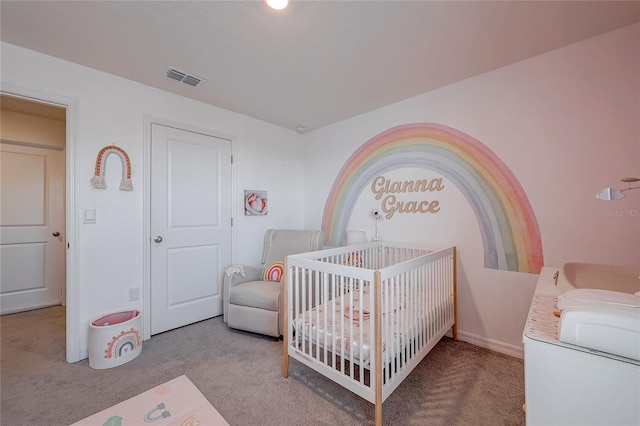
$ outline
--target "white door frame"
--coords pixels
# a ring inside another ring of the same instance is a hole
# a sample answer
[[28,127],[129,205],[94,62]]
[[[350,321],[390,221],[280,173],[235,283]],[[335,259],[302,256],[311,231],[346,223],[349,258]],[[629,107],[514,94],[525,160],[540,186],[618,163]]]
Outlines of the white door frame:
[[75,203],[76,197],[75,186],[75,161],[77,126],[78,100],[14,84],[1,82],[0,91],[5,94],[40,103],[47,103],[66,108],[66,156],[65,160],[66,188],[66,235],[67,247],[65,256],[66,261],[66,360],[69,364],[81,360],[80,335],[79,331],[84,329],[79,322],[79,287],[77,283],[78,271],[77,252],[77,236]]
[[219,132],[155,117],[144,116],[144,125],[143,168],[144,168],[143,183],[144,198],[143,203],[143,274],[142,297],[143,307],[142,311],[143,333],[143,340],[151,339],[151,318],[147,313],[151,313],[151,228],[151,132],[152,124],[156,124],[228,140],[231,142],[231,152],[234,160],[231,166],[232,219],[234,225],[231,229],[232,235],[232,245],[231,262],[235,264],[237,257],[237,238],[235,214],[238,206],[238,197],[236,189],[236,141],[235,137]]

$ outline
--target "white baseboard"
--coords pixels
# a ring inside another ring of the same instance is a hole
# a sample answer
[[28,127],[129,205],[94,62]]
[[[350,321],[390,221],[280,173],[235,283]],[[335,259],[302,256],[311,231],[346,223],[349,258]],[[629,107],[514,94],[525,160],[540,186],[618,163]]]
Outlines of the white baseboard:
[[524,350],[522,345],[518,346],[491,339],[489,338],[461,331],[458,331],[457,336],[459,340],[481,347],[497,352],[501,353],[521,359],[524,359]]
[[[513,345],[462,331],[458,331],[458,339],[465,342],[484,348],[521,359],[524,359],[524,351],[523,346],[519,346]],[[88,347],[81,347],[80,356],[80,360],[88,359]],[[447,337],[454,338],[451,329],[446,334]]]

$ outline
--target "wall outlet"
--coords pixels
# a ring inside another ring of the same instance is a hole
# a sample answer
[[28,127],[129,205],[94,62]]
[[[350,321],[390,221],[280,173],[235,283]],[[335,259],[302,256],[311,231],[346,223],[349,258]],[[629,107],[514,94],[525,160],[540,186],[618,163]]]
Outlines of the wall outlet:
[[140,296],[140,290],[137,286],[136,288],[130,288],[129,291],[129,301],[135,301],[139,300]]

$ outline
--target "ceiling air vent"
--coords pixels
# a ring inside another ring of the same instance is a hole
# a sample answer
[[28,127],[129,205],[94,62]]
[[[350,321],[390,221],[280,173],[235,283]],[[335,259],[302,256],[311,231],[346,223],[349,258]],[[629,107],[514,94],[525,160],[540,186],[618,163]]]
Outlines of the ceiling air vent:
[[191,86],[197,86],[203,79],[194,76],[178,70],[174,68],[170,67],[169,68],[166,73],[166,76],[170,78],[175,80],[180,81]]
[[183,73],[171,68],[169,68],[166,73],[167,77],[171,78],[175,80],[182,81],[186,74]]
[[186,75],[183,79],[182,82],[189,85],[194,86],[198,85],[201,81],[202,80],[198,78],[190,75]]

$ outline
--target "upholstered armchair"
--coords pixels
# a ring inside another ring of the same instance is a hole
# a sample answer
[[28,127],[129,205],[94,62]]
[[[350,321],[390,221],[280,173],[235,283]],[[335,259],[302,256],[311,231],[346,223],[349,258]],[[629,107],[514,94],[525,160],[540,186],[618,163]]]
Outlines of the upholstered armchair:
[[258,267],[253,267],[241,265],[233,265],[227,268],[224,279],[223,292],[223,320],[232,328],[277,337],[281,335],[284,329],[283,321],[282,302],[284,295],[283,263],[285,257],[289,255],[314,251],[321,249],[324,238],[323,231],[301,230],[276,230],[272,229],[265,232],[262,264]]

